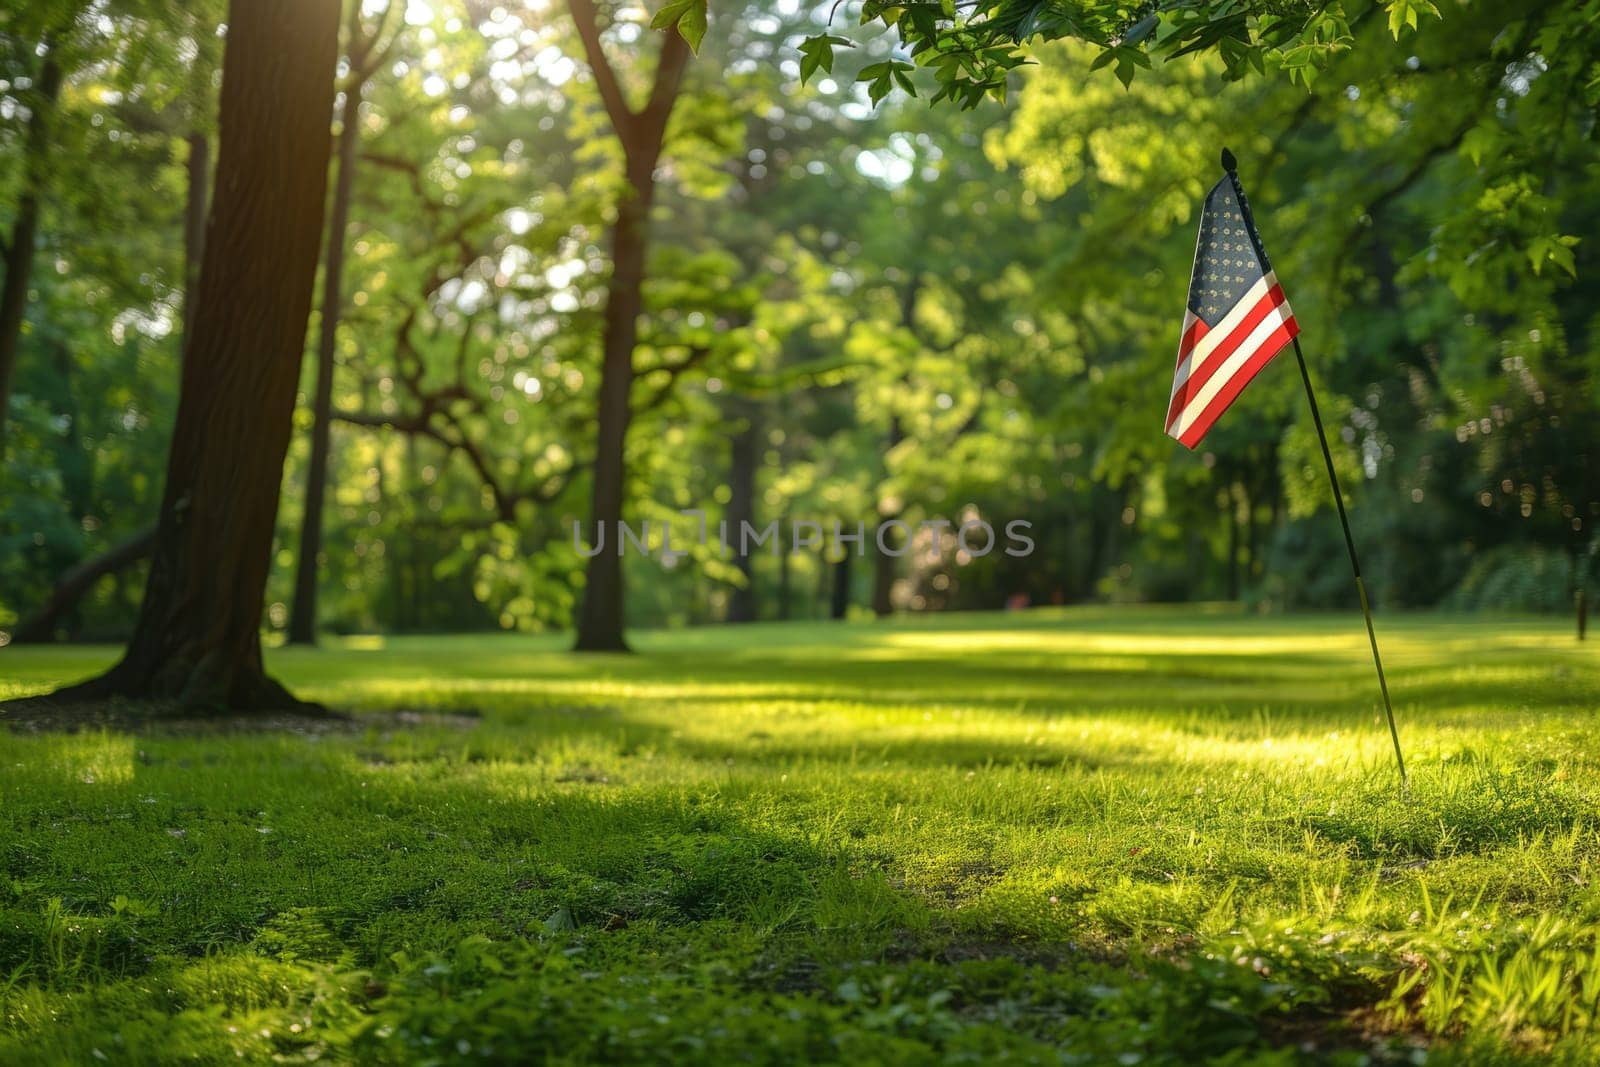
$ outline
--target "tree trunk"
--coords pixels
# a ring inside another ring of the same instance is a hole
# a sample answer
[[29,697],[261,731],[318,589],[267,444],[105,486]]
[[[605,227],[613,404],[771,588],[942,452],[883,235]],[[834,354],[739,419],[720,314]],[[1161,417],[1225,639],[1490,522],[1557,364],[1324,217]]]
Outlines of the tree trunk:
[[743,417],[744,427],[730,438],[729,501],[726,512],[728,536],[734,547],[736,565],[743,576],[744,584],[734,590],[729,602],[726,620],[731,623],[754,622],[757,616],[754,577],[753,554],[741,551],[743,524],[755,525],[755,510],[756,480],[760,448],[760,430],[758,413],[754,403],[744,402],[733,405],[730,414]]
[[120,696],[174,701],[188,708],[249,710],[301,706],[262,670],[259,625],[314,279],[326,184],[326,146],[337,50],[338,5],[322,0],[232,0],[225,49],[215,204],[208,225],[191,332],[186,339],[180,396],[151,565],[137,627],[122,660],[103,676],[55,694],[56,701]]
[[183,326],[185,337],[191,332],[204,244],[208,202],[208,186],[210,175],[210,148],[207,134],[195,129],[187,136],[187,185],[184,240],[185,254],[185,286],[183,316]]
[[653,192],[653,178],[646,178],[642,185],[630,184],[632,195],[620,206],[612,237],[613,270],[604,317],[603,357],[599,393],[596,459],[592,475],[591,532],[604,531],[606,547],[588,560],[585,589],[575,649],[579,651],[628,651],[623,632],[622,558],[619,531],[625,487],[625,442],[631,417],[630,400],[638,317],[642,309],[642,288],[648,213]]
[[[897,572],[897,558],[875,547],[874,555],[873,590],[872,605],[874,613],[879,617],[885,617],[893,614],[892,592]],[[886,536],[886,541],[897,540],[896,534],[891,530]]]
[[806,612],[806,618],[821,618],[826,617],[830,609],[832,590],[834,586],[834,570],[824,554],[820,553],[816,557],[818,561],[815,589],[809,591]]
[[11,237],[4,251],[3,266],[4,275],[0,282],[0,460],[4,459],[6,443],[6,426],[12,382],[25,316],[40,213],[39,193],[44,183],[43,163],[48,151],[49,124],[60,92],[62,72],[53,46],[43,62],[29,121],[24,159],[23,189],[18,201]]
[[1237,601],[1239,596],[1239,527],[1238,504],[1234,490],[1234,485],[1230,483],[1227,490],[1225,511],[1228,533],[1227,546],[1226,591],[1225,599],[1231,602]]
[[[424,606],[423,576],[426,572],[422,538],[414,534],[407,538],[406,565],[407,576],[405,585],[408,598],[407,612],[412,631],[425,631],[427,627]],[[422,500],[426,495],[426,489],[421,479],[418,455],[418,438],[414,435],[408,435],[405,442],[404,490],[406,499],[405,508],[414,525],[423,513]]]
[[849,608],[852,565],[852,553],[846,549],[841,557],[833,566],[833,581],[830,605],[830,618],[834,620],[842,620],[846,618]]
[[85,447],[82,415],[75,391],[76,369],[73,352],[64,341],[50,341],[50,366],[55,376],[55,394],[52,398],[52,411],[68,428],[68,433],[55,439],[56,467],[60,477],[60,487],[68,515],[80,529],[92,511],[95,494],[94,451]]
[[[873,537],[872,550],[872,612],[881,619],[894,613],[894,572],[898,567],[897,558],[877,546],[877,537]],[[906,439],[906,430],[902,429],[898,414],[891,414],[885,454],[889,453]],[[885,523],[898,518],[901,513],[898,509],[893,515],[878,515],[878,522]],[[888,535],[888,541],[894,541],[894,534],[892,529]]]
[[[898,567],[897,559],[875,546],[872,606],[875,615],[881,618],[893,614],[892,593]],[[917,334],[915,312],[923,278],[922,272],[913,271],[901,296],[900,313],[901,326],[915,338]],[[891,410],[885,444],[885,461],[905,439],[904,429],[898,414]],[[902,509],[896,509],[891,515],[880,510],[878,521],[882,523],[898,519]]]
[[603,53],[593,0],[569,0],[569,6],[626,162],[627,189],[611,231],[612,270],[603,317],[603,353],[599,389],[596,452],[592,475],[591,534],[606,530],[606,548],[589,558],[575,646],[576,651],[629,651],[624,635],[623,583],[620,529],[626,480],[625,449],[631,414],[630,395],[634,377],[633,357],[642,298],[650,210],[655,190],[655,170],[690,50],[676,30],[665,33],[648,104],[639,112],[629,108],[614,72]]
[[331,435],[333,378],[335,373],[337,329],[342,312],[342,275],[359,135],[360,81],[352,79],[344,98],[337,154],[337,176],[327,233],[311,443],[292,608],[287,637],[291,644],[316,644],[318,558],[322,549],[323,519]]
[[1254,582],[1258,572],[1258,525],[1256,519],[1255,502],[1247,485],[1240,485],[1245,517],[1244,574],[1247,582]]
[[777,618],[785,622],[792,617],[792,563],[788,540],[788,515],[784,514],[777,534],[779,558],[779,575],[777,595]]

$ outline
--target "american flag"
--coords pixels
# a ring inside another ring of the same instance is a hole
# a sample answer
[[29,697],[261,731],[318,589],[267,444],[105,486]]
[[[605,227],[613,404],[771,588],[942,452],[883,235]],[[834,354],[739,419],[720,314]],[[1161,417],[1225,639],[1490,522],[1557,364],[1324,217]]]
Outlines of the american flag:
[[1260,241],[1236,175],[1231,167],[1205,199],[1165,432],[1190,449],[1195,448],[1217,420],[1250,381],[1300,330]]

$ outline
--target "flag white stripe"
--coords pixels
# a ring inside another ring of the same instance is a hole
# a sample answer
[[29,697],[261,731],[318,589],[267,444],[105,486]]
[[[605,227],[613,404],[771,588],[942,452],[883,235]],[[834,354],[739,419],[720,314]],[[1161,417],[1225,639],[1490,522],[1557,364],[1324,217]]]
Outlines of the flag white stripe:
[[1203,413],[1210,402],[1243,366],[1256,354],[1269,337],[1293,317],[1289,304],[1285,302],[1271,310],[1249,335],[1180,411],[1173,427],[1168,430],[1172,437],[1181,437]]
[[[1221,344],[1277,283],[1275,272],[1268,272],[1250,289],[1215,327],[1211,327],[1184,359],[1180,361],[1176,370],[1172,395],[1174,396],[1195,370],[1199,368],[1214,350]],[[1186,317],[1185,333],[1190,322]]]
[[1182,330],[1180,334],[1180,358],[1176,371],[1171,393],[1169,397],[1169,411],[1173,401],[1187,376],[1188,355],[1181,353],[1182,339],[1188,337],[1190,331],[1196,323],[1200,321],[1196,315],[1186,308]]

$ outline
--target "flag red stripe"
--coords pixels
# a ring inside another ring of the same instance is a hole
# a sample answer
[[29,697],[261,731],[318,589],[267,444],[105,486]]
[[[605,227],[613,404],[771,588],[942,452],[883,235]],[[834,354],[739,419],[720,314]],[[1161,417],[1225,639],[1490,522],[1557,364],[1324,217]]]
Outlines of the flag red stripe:
[[1265,318],[1276,308],[1286,302],[1282,286],[1274,285],[1257,303],[1225,338],[1209,353],[1201,367],[1192,370],[1188,378],[1176,388],[1170,401],[1166,424],[1168,428],[1172,427],[1179,413],[1187,404],[1189,398],[1200,391],[1206,383]]
[[1177,358],[1179,365],[1199,341],[1209,330],[1204,320],[1197,317],[1181,339]]
[[1265,367],[1299,331],[1297,321],[1290,317],[1262,343],[1256,352],[1223,386],[1192,425],[1177,439],[1189,449],[1195,448],[1211,427],[1261,369]]

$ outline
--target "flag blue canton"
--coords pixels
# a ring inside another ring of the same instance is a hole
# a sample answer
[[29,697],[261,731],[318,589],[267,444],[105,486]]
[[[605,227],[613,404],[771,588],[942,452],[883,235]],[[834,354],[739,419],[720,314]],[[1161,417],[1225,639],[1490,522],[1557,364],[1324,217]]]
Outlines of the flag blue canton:
[[1271,269],[1264,251],[1257,245],[1246,219],[1246,205],[1233,177],[1226,174],[1209,192],[1204,205],[1187,305],[1190,311],[1213,328]]

